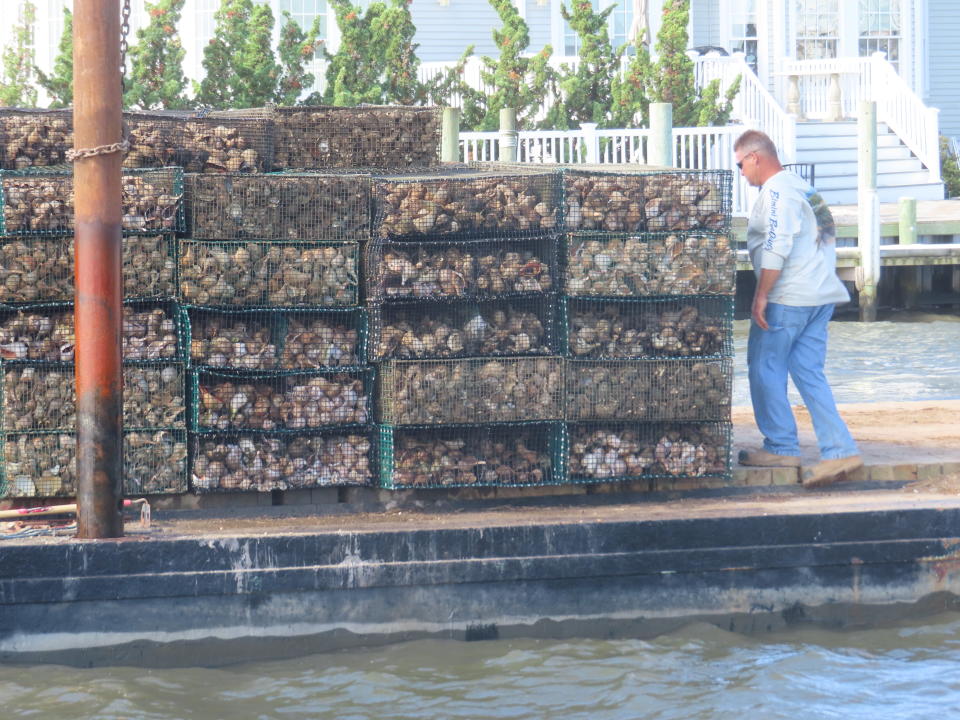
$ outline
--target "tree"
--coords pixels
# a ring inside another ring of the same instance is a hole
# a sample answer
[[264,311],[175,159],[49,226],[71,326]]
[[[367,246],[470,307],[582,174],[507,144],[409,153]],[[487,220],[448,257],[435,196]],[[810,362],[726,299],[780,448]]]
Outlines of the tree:
[[20,22],[13,27],[14,46],[5,48],[2,54],[3,73],[0,82],[0,106],[35,106],[37,101],[37,91],[33,83],[33,70],[35,66],[35,57],[32,45],[33,26],[36,18],[36,8],[31,0],[26,0],[21,7]]
[[608,18],[614,9],[613,5],[600,12],[595,12],[591,0],[573,0],[571,11],[561,4],[561,14],[577,34],[580,41],[579,62],[574,70],[565,64],[561,66],[559,85],[562,91],[563,113],[556,113],[558,122],[579,125],[584,122],[592,122],[608,127],[612,118],[611,107],[611,82],[618,76],[624,48],[615,49],[609,39]]
[[154,3],[146,2],[145,7],[150,19],[148,24],[137,32],[137,44],[130,48],[131,71],[124,97],[124,106],[145,109],[182,109],[188,107],[188,101],[184,94],[188,83],[181,68],[185,52],[177,35],[176,26],[180,19],[185,0],[158,0]]
[[281,30],[278,51],[281,70],[277,86],[276,103],[283,105],[295,105],[305,89],[311,87],[314,82],[314,75],[306,71],[304,63],[315,54],[320,28],[320,19],[316,18],[309,32],[305,32],[287,11],[283,11],[285,21]]
[[34,67],[38,84],[45,89],[51,98],[50,108],[63,108],[68,107],[72,104],[73,96],[73,39],[72,14],[69,8],[63,7],[64,27],[58,46],[58,53],[54,61],[52,74],[48,75],[38,68]]
[[337,52],[331,56],[328,52],[327,88],[322,101],[329,104],[348,106],[362,103],[385,104],[393,103],[414,104],[425,102],[429,91],[418,79],[419,60],[416,55],[417,45],[411,42],[416,31],[409,9],[409,0],[390,0],[389,5],[382,2],[372,2],[365,12],[347,0],[331,0],[341,35],[341,43]]
[[673,125],[680,127],[724,124],[729,120],[733,99],[739,91],[740,81],[739,76],[721,97],[719,80],[715,80],[700,91],[696,90],[693,61],[685,54],[688,43],[689,0],[666,0],[663,9],[663,19],[656,42],[657,60],[652,63],[644,45],[638,46],[638,52],[631,62],[623,79],[614,83],[611,90],[614,101],[614,115],[618,123],[628,121],[642,114],[641,124],[648,123],[648,102],[667,102],[672,104]]
[[239,108],[265,105],[275,97],[280,69],[274,58],[271,40],[274,19],[270,7],[264,4],[254,4],[253,0],[224,0],[214,16],[216,24],[213,38],[204,50],[203,66],[206,75],[197,88],[197,102],[216,108]]
[[[481,94],[477,98],[482,109],[482,117],[479,122],[479,130],[493,130],[499,126],[499,110],[506,108],[515,108],[520,125],[530,125],[548,97],[555,96],[555,76],[548,63],[553,50],[549,45],[532,57],[522,56],[529,44],[529,28],[513,4],[511,0],[489,0],[502,21],[502,29],[493,29],[493,38],[499,50],[498,59],[483,57],[484,68],[481,72],[481,77],[486,85],[493,89],[485,97]],[[481,115],[481,109],[472,109],[473,115]],[[471,112],[465,108],[464,116],[470,117]]]

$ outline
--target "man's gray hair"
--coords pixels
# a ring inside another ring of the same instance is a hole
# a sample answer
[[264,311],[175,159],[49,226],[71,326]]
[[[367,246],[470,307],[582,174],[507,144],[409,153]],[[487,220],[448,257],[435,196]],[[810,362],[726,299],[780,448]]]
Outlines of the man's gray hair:
[[734,144],[734,151],[742,150],[749,152],[756,152],[777,159],[778,155],[776,147],[768,135],[758,130],[747,130],[738,137]]

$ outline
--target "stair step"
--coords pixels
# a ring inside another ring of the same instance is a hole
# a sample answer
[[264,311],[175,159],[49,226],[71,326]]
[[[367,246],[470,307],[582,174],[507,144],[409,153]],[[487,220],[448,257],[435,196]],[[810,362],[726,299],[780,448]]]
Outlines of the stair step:
[[[923,169],[919,171],[884,173],[877,173],[877,189],[894,187],[920,185],[929,183],[929,173]],[[829,176],[822,177],[818,172],[815,178],[816,188],[821,191],[857,188],[858,179],[856,174]]]
[[[828,150],[820,149],[798,150],[797,155],[797,162],[812,162],[816,164],[836,162],[850,162],[856,164],[858,157],[858,152],[856,148],[837,148]],[[878,147],[877,155],[878,162],[908,159],[914,157],[908,147],[901,145],[896,146]]]
[[[857,163],[853,161],[827,162],[815,163],[815,176],[818,182],[823,178],[843,176],[857,177],[858,171]],[[878,176],[892,173],[915,172],[923,172],[923,166],[917,158],[912,157],[895,160],[879,160],[877,164]]]
[[[841,136],[856,138],[858,134],[858,125],[856,121],[834,122],[797,122],[796,127],[796,134],[797,138]],[[889,127],[884,123],[877,123],[877,130],[878,136],[890,133]]]
[[[858,146],[857,139],[846,136],[820,136],[816,137],[797,137],[796,143],[797,151],[828,149],[852,149],[856,151]],[[877,136],[877,148],[901,146],[900,139],[895,135],[891,133]]]
[[[901,197],[912,197],[918,200],[941,200],[944,196],[943,183],[924,183],[922,184],[882,188],[878,188],[878,195],[881,203],[897,203]],[[859,197],[856,189],[840,189],[820,192],[829,205],[854,205],[858,203]]]

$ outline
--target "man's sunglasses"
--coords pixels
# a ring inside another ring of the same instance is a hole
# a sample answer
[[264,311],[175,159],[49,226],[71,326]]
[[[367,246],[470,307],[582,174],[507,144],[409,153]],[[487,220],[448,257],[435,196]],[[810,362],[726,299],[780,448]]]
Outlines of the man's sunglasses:
[[743,161],[750,155],[754,153],[752,151],[746,155],[741,161],[736,163],[737,168],[742,170]]

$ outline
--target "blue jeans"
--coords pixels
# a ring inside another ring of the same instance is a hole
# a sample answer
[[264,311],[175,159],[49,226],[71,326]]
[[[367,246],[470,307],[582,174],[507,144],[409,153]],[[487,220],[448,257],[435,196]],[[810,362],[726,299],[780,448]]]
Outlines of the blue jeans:
[[748,364],[750,391],[756,422],[764,438],[764,449],[777,455],[797,456],[801,455],[796,422],[787,396],[787,378],[789,372],[810,414],[823,459],[834,459],[857,455],[859,451],[846,425],[839,415],[832,392],[823,371],[826,355],[828,323],[833,313],[834,305],[799,307],[768,303],[765,316],[770,329],[764,331],[751,321],[748,343]]

